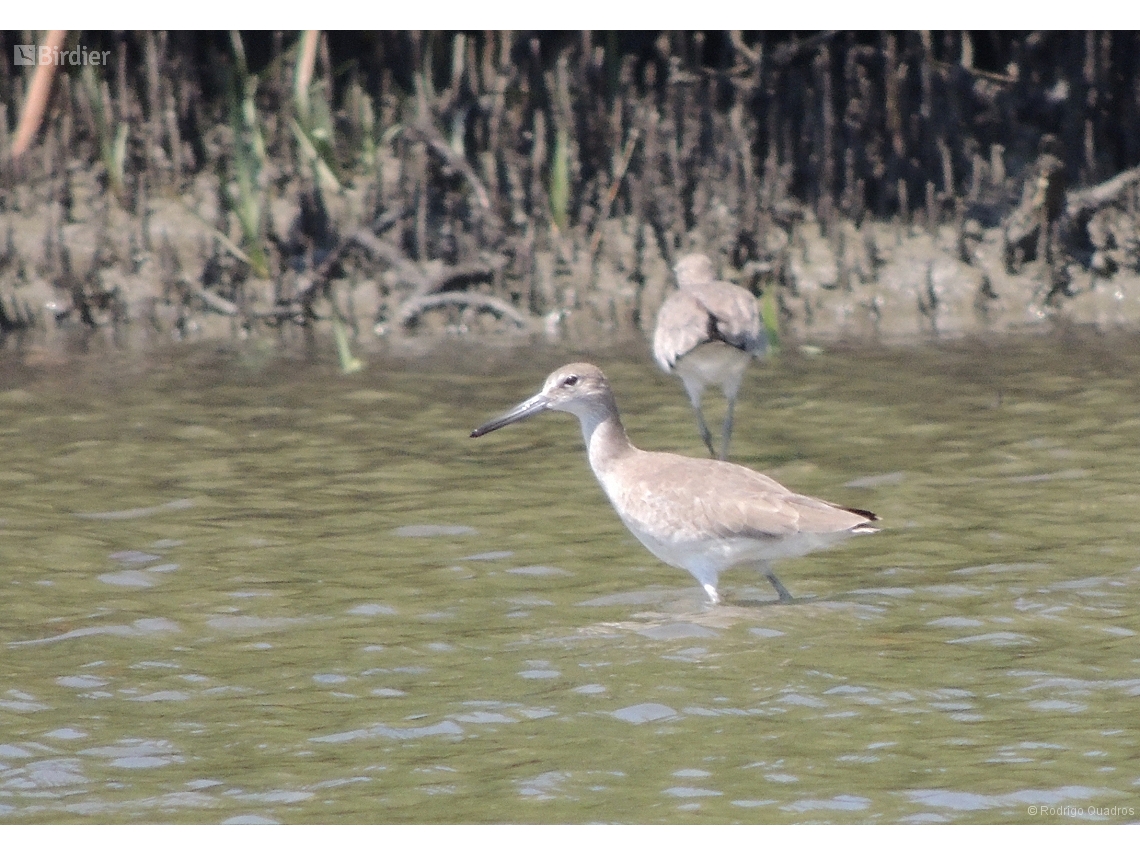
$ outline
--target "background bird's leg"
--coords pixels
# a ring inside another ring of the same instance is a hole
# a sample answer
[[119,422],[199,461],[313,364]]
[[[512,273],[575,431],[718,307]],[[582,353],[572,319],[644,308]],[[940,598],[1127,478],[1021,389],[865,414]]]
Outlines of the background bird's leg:
[[701,408],[701,403],[704,387],[699,381],[693,381],[689,378],[682,378],[698,423],[698,428],[702,438],[713,459],[718,458],[713,444],[711,433],[705,421]]
[[710,430],[705,421],[701,410],[699,404],[694,404],[694,409],[698,424],[699,431],[704,442],[710,453],[711,457],[715,459],[718,456],[713,444]]
[[735,397],[729,397],[727,403],[727,408],[723,426],[723,432],[720,459],[727,460],[729,444],[733,428],[733,417],[735,402]]

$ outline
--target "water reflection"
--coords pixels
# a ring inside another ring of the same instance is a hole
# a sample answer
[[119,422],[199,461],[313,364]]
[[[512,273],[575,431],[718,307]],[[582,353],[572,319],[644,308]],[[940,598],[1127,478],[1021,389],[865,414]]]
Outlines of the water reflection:
[[[1140,365],[1136,347],[1038,340],[982,352],[963,346],[786,357],[761,367],[739,401],[733,455],[800,490],[877,508],[888,527],[879,537],[783,564],[799,601],[777,606],[765,581],[738,569],[723,578],[727,604],[711,608],[685,574],[655,562],[620,526],[583,463],[577,427],[562,419],[469,444],[471,418],[511,403],[567,355],[541,353],[458,362],[374,364],[371,372],[342,377],[329,367],[284,361],[246,369],[208,351],[142,369],[105,360],[1,390],[0,552],[6,571],[0,633],[9,666],[0,684],[0,815],[5,821],[846,822],[1126,821],[1137,792],[1138,600]],[[602,357],[638,443],[697,455],[686,399],[636,350]],[[1028,806],[1083,807],[1084,814],[1029,816]]]

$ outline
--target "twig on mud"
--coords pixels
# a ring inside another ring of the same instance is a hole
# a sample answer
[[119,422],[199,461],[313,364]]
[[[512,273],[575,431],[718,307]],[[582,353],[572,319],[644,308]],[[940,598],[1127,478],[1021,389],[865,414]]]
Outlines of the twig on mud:
[[752,49],[747,46],[744,41],[742,31],[738,30],[731,30],[729,34],[730,41],[736,51],[746,59],[748,63],[754,66],[758,63],[762,55],[762,51]]
[[405,135],[410,135],[418,138],[425,143],[443,159],[449,166],[462,174],[471,187],[481,208],[487,211],[491,210],[490,198],[485,187],[466,158],[453,150],[434,128],[421,126],[408,126],[403,131]]
[[[392,243],[379,237],[368,229],[360,229],[350,235],[347,241],[359,246],[371,255],[374,259],[385,262],[397,269],[400,277],[417,291],[426,290],[428,283],[418,267],[411,261]],[[322,265],[323,271],[326,265]]]
[[187,287],[191,293],[216,312],[229,317],[240,317],[244,320],[280,320],[297,317],[302,311],[298,306],[291,304],[282,304],[266,310],[243,311],[235,303],[196,284],[183,277],[180,282]]
[[429,276],[403,254],[396,245],[379,237],[371,229],[363,228],[352,233],[338,245],[313,275],[315,280],[301,293],[306,293],[327,277],[332,267],[348,246],[355,244],[366,251],[373,259],[384,262],[397,269],[399,277],[412,287],[414,297],[425,296],[443,291],[455,290],[469,283],[491,281],[506,259],[501,260],[500,264],[472,262],[446,267],[437,274]]
[[1066,213],[1074,219],[1106,205],[1113,203],[1134,184],[1140,182],[1140,166],[1120,173],[1112,178],[1096,186],[1069,193],[1066,202]]
[[498,266],[481,262],[471,262],[447,267],[426,281],[422,289],[412,296],[419,297],[442,292],[451,292],[460,290],[470,284],[493,281],[497,271],[505,261],[504,258]]
[[595,222],[589,246],[589,252],[591,256],[597,254],[602,238],[602,226],[608,219],[633,155],[634,150],[640,137],[640,129],[635,127],[631,131],[630,136],[616,162],[613,179],[603,199],[601,214]]
[[240,311],[236,304],[222,297],[207,290],[202,286],[191,283],[184,278],[183,282],[189,286],[192,293],[213,310],[227,316],[239,316]]
[[308,281],[290,301],[289,305],[303,307],[312,301],[317,293],[326,283],[335,266],[350,246],[358,246],[374,259],[395,268],[400,279],[412,287],[412,296],[404,304],[442,292],[453,292],[471,283],[493,281],[506,259],[497,259],[499,264],[475,261],[447,267],[433,275],[426,274],[394,244],[378,236],[376,232],[385,230],[399,219],[398,215],[390,214],[369,227],[358,229],[343,238],[313,273]]
[[801,54],[812,52],[817,46],[833,39],[838,31],[823,31],[802,39],[793,35],[789,41],[778,44],[776,48],[771,55],[772,62],[777,66],[783,66],[788,65],[799,58]]
[[318,290],[324,287],[331,273],[349,248],[357,244],[372,256],[401,267],[401,273],[412,276],[411,283],[417,285],[421,278],[417,269],[404,259],[398,248],[377,236],[389,229],[404,216],[404,210],[395,210],[379,217],[369,226],[360,228],[341,239],[312,273],[290,302],[304,304],[312,300]]
[[225,248],[229,252],[236,258],[252,268],[253,264],[249,256],[221,230],[207,221],[187,204],[184,200],[180,200],[181,207],[207,229]]
[[527,319],[517,310],[504,300],[492,296],[462,292],[445,292],[410,298],[402,304],[397,314],[397,323],[405,327],[410,325],[427,310],[447,305],[466,306],[489,311],[501,318],[506,318],[524,330],[529,326]]

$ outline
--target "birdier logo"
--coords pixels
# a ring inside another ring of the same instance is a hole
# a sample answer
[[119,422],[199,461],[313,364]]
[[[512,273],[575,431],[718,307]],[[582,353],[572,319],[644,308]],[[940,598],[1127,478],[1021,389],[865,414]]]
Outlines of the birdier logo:
[[111,51],[107,50],[99,51],[89,50],[84,46],[77,46],[71,50],[62,50],[52,45],[16,44],[14,48],[14,65],[19,66],[53,65],[58,66],[107,66]]

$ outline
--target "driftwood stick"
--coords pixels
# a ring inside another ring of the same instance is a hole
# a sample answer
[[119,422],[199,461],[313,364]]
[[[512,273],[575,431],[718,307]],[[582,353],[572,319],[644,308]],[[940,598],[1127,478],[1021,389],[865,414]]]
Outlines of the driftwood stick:
[[396,245],[377,236],[370,229],[360,229],[351,234],[346,243],[354,243],[366,251],[373,259],[384,262],[397,269],[399,276],[417,291],[426,290],[429,284],[418,266],[407,258]]
[[191,288],[193,294],[210,308],[217,312],[227,316],[236,316],[241,312],[235,303],[207,290],[203,287],[199,285],[193,285]]
[[1078,191],[1071,191],[1067,196],[1066,213],[1071,217],[1076,218],[1114,202],[1135,183],[1140,182],[1140,167],[1124,171],[1098,185]]
[[369,226],[360,228],[341,239],[309,277],[304,286],[299,289],[292,301],[302,304],[310,300],[315,293],[324,286],[336,265],[351,246],[357,245],[374,257],[399,267],[401,274],[416,287],[420,286],[422,279],[417,268],[406,260],[398,248],[378,236],[397,222],[403,215],[403,211],[394,211],[378,218]]
[[282,304],[263,310],[243,311],[233,302],[198,285],[189,283],[187,279],[183,279],[182,284],[189,285],[191,293],[205,303],[207,307],[220,314],[230,317],[241,317],[246,320],[284,319],[297,317],[302,311],[297,301],[292,301],[288,304]]
[[602,239],[602,226],[609,218],[613,204],[616,199],[630,163],[634,150],[640,138],[640,128],[633,127],[620,155],[616,158],[613,177],[610,185],[603,199],[601,214],[598,218],[594,226],[590,242],[590,256],[596,255]]
[[498,264],[481,262],[471,262],[447,267],[431,277],[421,271],[420,267],[405,257],[397,246],[375,235],[367,229],[359,229],[348,238],[369,253],[374,259],[382,261],[396,268],[404,281],[413,286],[415,296],[424,296],[438,292],[456,290],[470,283],[491,281],[506,259],[500,259]]
[[467,159],[452,149],[434,128],[419,126],[405,128],[404,133],[418,138],[446,162],[448,166],[462,174],[472,188],[479,206],[489,212],[491,207],[490,199],[486,189]]
[[489,264],[478,262],[472,262],[454,266],[450,266],[428,280],[424,291],[415,296],[424,296],[435,293],[455,291],[461,289],[470,284],[493,281],[498,268]]
[[745,59],[747,63],[754,66],[758,63],[762,55],[760,50],[750,49],[744,42],[742,31],[738,30],[731,30],[729,34],[730,41],[736,51]]
[[496,316],[510,320],[520,328],[525,329],[528,325],[527,319],[516,309],[504,300],[488,295],[459,292],[446,292],[410,298],[403,303],[398,311],[396,320],[402,326],[409,326],[427,310],[448,305],[467,306],[492,312]]

